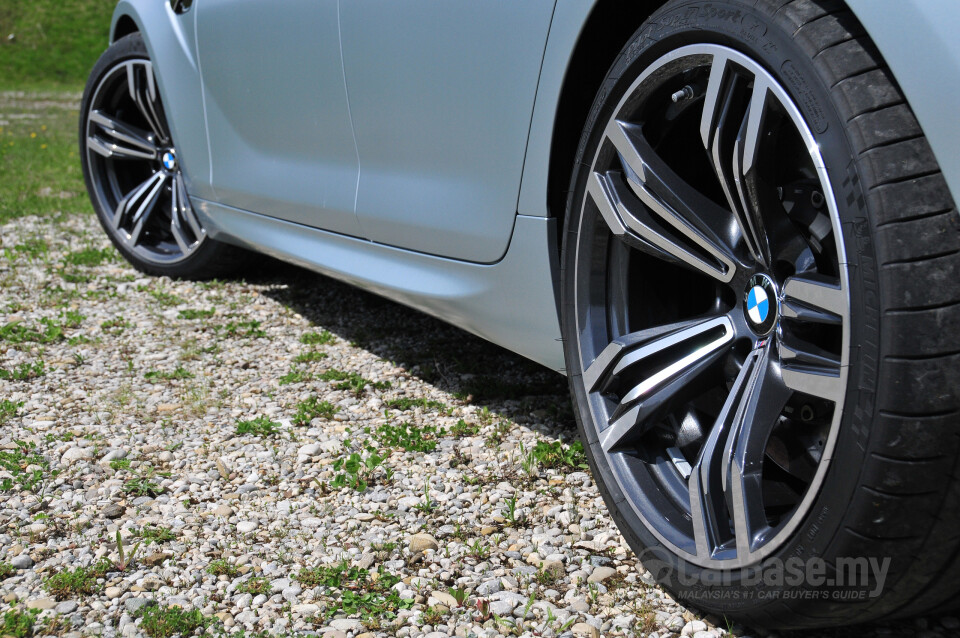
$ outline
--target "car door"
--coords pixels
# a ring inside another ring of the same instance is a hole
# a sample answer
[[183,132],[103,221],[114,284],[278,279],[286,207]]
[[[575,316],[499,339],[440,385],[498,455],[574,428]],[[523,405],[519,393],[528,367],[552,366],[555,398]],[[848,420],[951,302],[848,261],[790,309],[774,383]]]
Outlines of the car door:
[[340,53],[336,0],[199,0],[196,5],[200,64],[203,80],[212,169],[211,184],[220,203],[246,210],[354,236],[361,234],[354,211],[358,166],[356,148],[353,141]]
[[503,255],[509,243],[514,222],[526,143],[539,73],[555,0],[525,0],[521,2],[499,2],[492,0],[350,0],[340,4],[341,39],[347,88],[360,162],[360,176],[356,209],[364,238],[431,254],[479,262],[494,262]]

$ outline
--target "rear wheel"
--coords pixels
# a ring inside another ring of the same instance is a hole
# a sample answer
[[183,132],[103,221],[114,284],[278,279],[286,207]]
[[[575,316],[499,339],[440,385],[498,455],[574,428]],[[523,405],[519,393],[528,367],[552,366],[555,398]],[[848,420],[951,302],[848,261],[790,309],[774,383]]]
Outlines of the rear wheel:
[[98,61],[87,84],[81,108],[80,139],[82,164],[89,195],[103,227],[119,251],[137,268],[146,273],[176,277],[203,278],[226,274],[233,270],[242,251],[209,238],[193,208],[187,192],[185,179],[145,45],[139,33],[133,33],[114,43]]
[[[756,624],[781,627],[837,624],[921,611],[951,599],[960,582],[936,566],[957,557],[956,510],[944,511],[957,487],[950,473],[957,454],[958,337],[936,332],[935,320],[957,322],[960,285],[950,276],[960,267],[957,214],[925,139],[882,61],[854,19],[839,3],[723,0],[707,3],[675,0],[653,15],[625,48],[600,90],[584,132],[566,216],[563,263],[563,325],[570,385],[593,468],[617,523],[645,566],[679,597],[696,606]],[[943,448],[903,441],[905,428],[945,440]],[[920,342],[904,328],[913,322],[937,343]],[[928,234],[946,232],[931,246]],[[911,472],[938,472],[935,480]]]

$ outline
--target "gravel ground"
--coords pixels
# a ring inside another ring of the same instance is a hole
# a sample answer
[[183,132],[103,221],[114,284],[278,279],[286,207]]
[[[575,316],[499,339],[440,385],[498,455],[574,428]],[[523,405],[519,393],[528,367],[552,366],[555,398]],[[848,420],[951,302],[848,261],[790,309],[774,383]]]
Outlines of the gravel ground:
[[[262,258],[241,281],[195,283],[143,277],[119,259],[90,215],[57,220],[28,217],[3,226],[0,272],[0,387],[0,612],[34,625],[35,634],[165,636],[198,630],[328,636],[675,636],[762,635],[686,609],[657,587],[631,554],[609,517],[578,448],[563,378],[418,313],[324,278]],[[852,630],[851,635],[951,635],[960,625],[953,617]]]

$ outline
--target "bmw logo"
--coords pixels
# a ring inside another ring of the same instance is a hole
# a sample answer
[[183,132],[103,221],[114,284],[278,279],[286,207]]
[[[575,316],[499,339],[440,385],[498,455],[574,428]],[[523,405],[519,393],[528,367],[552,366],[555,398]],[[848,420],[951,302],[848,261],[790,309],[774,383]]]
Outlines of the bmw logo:
[[172,171],[176,170],[177,166],[177,162],[175,154],[172,150],[163,153],[161,158],[161,162],[164,168],[168,171]]
[[750,280],[745,293],[745,313],[749,324],[756,333],[761,336],[765,335],[772,331],[778,321],[779,305],[777,289],[771,278],[763,274],[756,274]]

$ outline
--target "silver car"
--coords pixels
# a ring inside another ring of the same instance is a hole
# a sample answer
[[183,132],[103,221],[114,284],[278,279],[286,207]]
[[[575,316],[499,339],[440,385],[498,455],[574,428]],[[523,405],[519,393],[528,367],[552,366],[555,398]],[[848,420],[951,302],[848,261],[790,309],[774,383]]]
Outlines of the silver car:
[[439,317],[567,375],[583,442],[612,516],[646,568],[681,601],[753,626],[802,627],[852,623],[950,608],[960,589],[960,483],[956,471],[960,439],[960,222],[951,192],[960,192],[960,13],[950,0],[521,0],[120,0],[113,17],[111,44],[91,73],[81,108],[81,154],[87,187],[103,227],[122,255],[146,274],[205,279],[256,266],[258,252],[301,264]]

